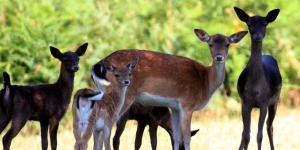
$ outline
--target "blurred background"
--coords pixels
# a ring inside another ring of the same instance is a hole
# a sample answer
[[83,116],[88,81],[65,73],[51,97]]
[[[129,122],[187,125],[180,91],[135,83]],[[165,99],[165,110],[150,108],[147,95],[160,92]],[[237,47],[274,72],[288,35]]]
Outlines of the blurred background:
[[[80,59],[80,69],[76,74],[74,91],[80,88],[89,87],[94,88],[90,78],[91,66],[114,51],[121,49],[144,49],[188,57],[206,65],[212,64],[208,45],[198,40],[193,31],[196,28],[203,29],[210,35],[220,33],[228,36],[236,32],[247,29],[246,23],[240,21],[232,8],[236,6],[245,10],[248,14],[266,16],[269,11],[276,8],[281,10],[275,22],[268,25],[266,35],[263,42],[263,53],[273,55],[278,61],[283,80],[280,105],[290,109],[299,108],[300,104],[299,90],[300,64],[300,25],[300,0],[266,0],[262,1],[252,0],[212,0],[208,1],[202,0],[89,0],[82,1],[62,0],[0,0],[0,73],[7,71],[11,76],[12,84],[29,85],[55,82],[58,77],[60,62],[51,56],[49,46],[53,46],[64,52],[68,50],[73,51],[82,44],[88,42],[89,44],[86,54]],[[226,62],[226,78],[224,83],[214,95],[213,100],[204,110],[218,117],[240,117],[240,101],[236,89],[237,78],[247,63],[250,53],[250,39],[249,34],[238,43],[230,46],[229,55]],[[72,117],[69,110],[62,122],[59,129],[72,129]],[[23,133],[39,133],[39,123],[31,123],[22,130]],[[0,81],[3,84],[3,78],[1,74]]]

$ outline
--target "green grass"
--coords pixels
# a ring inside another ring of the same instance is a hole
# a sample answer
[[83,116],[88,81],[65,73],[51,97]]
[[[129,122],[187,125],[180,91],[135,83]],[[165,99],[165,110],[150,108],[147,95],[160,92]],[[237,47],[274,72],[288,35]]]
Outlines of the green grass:
[[[212,113],[206,109],[195,113],[192,123],[192,129],[201,129],[191,140],[191,149],[220,150],[225,150],[238,149],[240,143],[242,130],[242,124],[241,117],[237,115],[229,117],[224,116],[220,117],[214,113]],[[292,109],[280,106],[274,122],[274,138],[275,148],[278,150],[295,150],[300,148],[300,133],[298,129],[300,120],[299,113],[300,109]],[[20,150],[37,150],[41,149],[40,143],[41,141],[39,134],[33,135],[21,133],[13,140],[11,148],[13,150],[17,149]],[[130,150],[134,149],[134,143],[136,127],[136,123],[133,121],[129,121],[121,138],[121,148]],[[63,130],[61,126],[58,136],[58,150],[68,150],[73,149],[75,141],[72,130]],[[251,140],[249,146],[249,150],[256,149],[256,139],[258,115],[259,111],[255,109],[252,113],[251,136]],[[163,149],[171,149],[170,140],[166,131],[159,127],[158,134],[158,150]],[[150,150],[151,148],[148,129],[146,128],[143,138],[143,142],[141,150]],[[270,149],[267,134],[264,126],[262,149]],[[89,143],[89,150],[92,149],[92,137]],[[0,135],[1,139],[5,132]]]

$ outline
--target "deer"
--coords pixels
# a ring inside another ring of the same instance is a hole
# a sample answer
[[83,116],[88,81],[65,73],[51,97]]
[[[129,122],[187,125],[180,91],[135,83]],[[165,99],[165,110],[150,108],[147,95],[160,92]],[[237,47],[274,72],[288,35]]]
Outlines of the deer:
[[20,131],[24,126],[28,120],[39,121],[41,129],[41,141],[42,149],[45,150],[48,148],[48,142],[47,138],[49,129],[51,145],[51,150],[56,150],[57,146],[57,132],[60,120],[63,118],[68,108],[73,90],[75,73],[79,70],[79,57],[83,55],[87,49],[88,43],[84,43],[74,52],[69,51],[62,54],[58,48],[50,46],[50,50],[53,57],[61,61],[61,65],[58,80],[52,84],[45,84],[28,86],[16,85],[12,85],[10,81],[10,75],[6,72],[3,73],[4,83],[4,89],[1,90],[0,130],[0,134],[11,121],[11,126],[3,138],[2,142],[4,150],[9,150],[13,139]]
[[[150,138],[152,150],[156,150],[157,146],[157,132],[158,126],[160,126],[164,129],[166,130],[170,137],[172,146],[174,142],[173,137],[172,125],[171,120],[171,113],[168,108],[169,107],[160,107],[144,106],[136,102],[134,102],[126,112],[119,118],[117,123],[116,124],[116,130],[115,134],[113,138],[113,146],[114,150],[119,150],[120,140],[120,138],[123,132],[126,125],[127,120],[136,120],[138,124],[137,123],[137,128],[135,140],[135,150],[136,150],[140,149],[142,142],[142,138],[144,130],[147,125],[149,125],[149,128]],[[191,136],[195,135],[199,130],[198,128],[197,130],[195,130],[191,131]],[[179,150],[184,150],[184,146],[181,140],[180,146]]]
[[[144,105],[168,107],[173,111],[171,116],[174,142],[174,149],[178,150],[180,141],[182,139],[186,150],[190,150],[190,140],[191,136],[190,129],[191,121],[193,112],[205,108],[214,92],[220,87],[223,82],[225,74],[225,61],[228,55],[228,51],[230,44],[239,42],[249,31],[241,31],[228,36],[217,34],[211,36],[205,31],[201,29],[194,29],[195,33],[200,40],[208,44],[213,61],[211,66],[206,66],[192,59],[186,57],[167,54],[146,50],[130,49],[118,50],[103,59],[108,60],[117,64],[125,62],[139,56],[140,60],[138,65],[138,69],[131,72],[134,76],[132,84],[128,87],[125,97],[125,101],[119,115],[122,115],[131,105],[134,101]],[[104,83],[111,81],[113,77],[111,74],[106,73],[100,65],[102,61],[100,61],[92,66],[92,78],[97,90],[102,89],[106,87],[108,93],[115,90],[112,85],[106,86]]]
[[275,117],[279,100],[282,84],[282,80],[281,76],[276,59],[272,56],[262,54],[262,46],[263,40],[265,36],[266,28],[268,24],[276,20],[280,10],[279,9],[275,9],[271,11],[264,17],[258,15],[250,17],[245,11],[237,7],[233,7],[239,19],[247,24],[249,29],[251,40],[251,55],[247,64],[245,68],[241,73],[238,79],[237,85],[237,89],[241,102],[242,108],[241,106],[243,125],[243,129],[241,142],[239,148],[240,150],[244,149],[246,150],[250,141],[250,132],[251,116],[251,112],[253,108],[259,108],[260,112],[259,116],[257,138],[256,136],[258,150],[262,149],[261,148],[261,143],[263,138],[262,129],[263,131],[264,121],[268,111],[267,126],[267,131],[269,139],[271,149],[274,150],[273,135],[273,121]]
[[[110,139],[111,131],[113,126],[117,121],[119,117],[119,112],[123,105],[127,88],[130,84],[132,79],[131,75],[131,71],[135,69],[137,65],[138,61],[138,57],[131,60],[126,66],[122,65],[116,66],[109,61],[105,60],[101,63],[101,67],[106,70],[110,72],[113,77],[112,81],[115,91],[108,93],[101,91],[96,92],[90,89],[80,89],[75,93],[72,107],[73,123],[73,131],[76,142],[74,148],[76,150],[86,150],[88,141],[93,133],[94,139],[94,150],[102,149],[102,144],[103,143],[99,142],[100,138],[104,140],[104,145],[106,150],[111,150]],[[103,132],[102,137],[100,137],[100,132]],[[102,93],[104,97],[100,98]]]

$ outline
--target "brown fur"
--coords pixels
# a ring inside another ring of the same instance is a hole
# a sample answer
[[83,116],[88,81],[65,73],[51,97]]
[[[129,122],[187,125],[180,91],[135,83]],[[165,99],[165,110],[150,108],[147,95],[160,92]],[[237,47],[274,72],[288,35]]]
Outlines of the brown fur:
[[[152,102],[145,104],[147,105],[171,107],[172,111],[172,122],[174,137],[174,149],[178,149],[180,140],[182,137],[185,145],[185,149],[189,150],[190,134],[190,125],[193,112],[204,107],[214,92],[222,83],[224,79],[225,69],[225,64],[224,62],[227,57],[228,49],[229,44],[238,42],[248,32],[245,31],[234,34],[229,37],[219,34],[210,36],[204,31],[199,29],[195,29],[195,32],[199,39],[209,44],[213,61],[212,66],[205,66],[189,58],[165,54],[142,50],[119,50],[104,58],[119,65],[135,57],[139,57],[140,60],[138,69],[132,72],[133,79],[132,84],[128,88],[126,95],[126,101],[120,113],[121,116],[131,105],[136,98],[141,96],[146,97],[150,94],[173,99],[172,103],[154,103],[154,99],[148,100]],[[112,80],[112,76],[106,73],[108,80]],[[107,91],[114,90],[111,85]],[[93,67],[93,72],[97,71],[98,68]],[[101,89],[101,86],[96,88]],[[217,59],[223,59],[221,61]]]
[[[102,130],[103,134],[103,137],[106,150],[110,150],[110,136],[112,127],[116,123],[119,116],[119,112],[122,107],[123,103],[122,97],[124,97],[127,87],[129,84],[131,79],[130,76],[131,72],[135,67],[138,60],[139,59],[135,59],[128,63],[126,67],[122,65],[118,67],[114,67],[112,64],[108,65],[103,62],[106,68],[111,68],[106,70],[111,71],[113,75],[113,79],[110,81],[113,81],[115,91],[109,93],[104,95],[102,99],[94,102],[95,103],[90,109],[92,110],[91,117],[89,117],[89,122],[84,132],[80,134],[79,125],[79,118],[78,109],[76,106],[78,102],[79,97],[84,97],[81,95],[87,94],[87,92],[93,93],[93,91],[89,89],[82,89],[77,91],[75,95],[72,109],[73,119],[73,130],[76,141],[75,146],[75,150],[87,150],[87,143],[93,132],[94,136],[94,149],[102,149],[102,142],[99,143],[99,135]],[[104,124],[104,127],[100,127],[95,124],[99,120],[103,120]]]
[[[4,150],[9,150],[12,139],[17,135],[29,119],[30,120],[39,121],[41,126],[42,149],[45,150],[48,148],[48,143],[47,139],[48,129],[49,128],[50,135],[51,145],[52,150],[55,150],[57,146],[57,133],[59,122],[63,117],[67,110],[71,97],[73,89],[73,85],[75,73],[79,68],[78,66],[79,56],[82,56],[85,52],[88,45],[86,43],[78,48],[76,52],[67,52],[62,54],[59,50],[53,47],[50,47],[51,53],[53,56],[61,61],[61,68],[59,77],[56,83],[30,86],[9,85],[9,90],[3,91],[2,89],[1,93],[5,93],[9,95],[9,98],[1,96],[1,101],[5,100],[9,102],[11,107],[7,108],[0,112],[0,134],[8,124],[11,120],[11,126],[10,128],[3,138],[3,144]],[[8,77],[4,77],[6,81],[5,80],[5,84],[9,82],[9,77],[7,73]]]
[[[79,123],[79,118],[77,113],[78,107],[77,109],[77,105],[79,98],[79,96],[86,94],[97,94],[94,91],[86,88],[76,91],[74,98],[74,99],[72,107],[73,125],[73,133],[76,141],[74,149],[77,150],[86,150],[88,141],[92,135],[94,128],[86,128],[84,134],[80,133],[79,131],[80,131],[78,123]],[[94,127],[96,122],[97,113],[99,110],[99,108],[94,106],[88,120],[88,126],[90,126]],[[94,101],[93,103],[95,103]]]

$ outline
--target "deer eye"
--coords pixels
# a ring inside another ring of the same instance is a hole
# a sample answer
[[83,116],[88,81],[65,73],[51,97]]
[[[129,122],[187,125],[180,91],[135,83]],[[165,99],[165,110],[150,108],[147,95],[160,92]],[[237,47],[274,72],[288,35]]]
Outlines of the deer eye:
[[64,62],[67,64],[71,62],[69,59],[64,59]]
[[117,74],[114,76],[117,78],[120,76]]
[[230,44],[227,44],[226,47],[229,47]]
[[131,76],[131,73],[128,75]]
[[211,44],[209,44],[209,47],[213,47],[213,45]]

